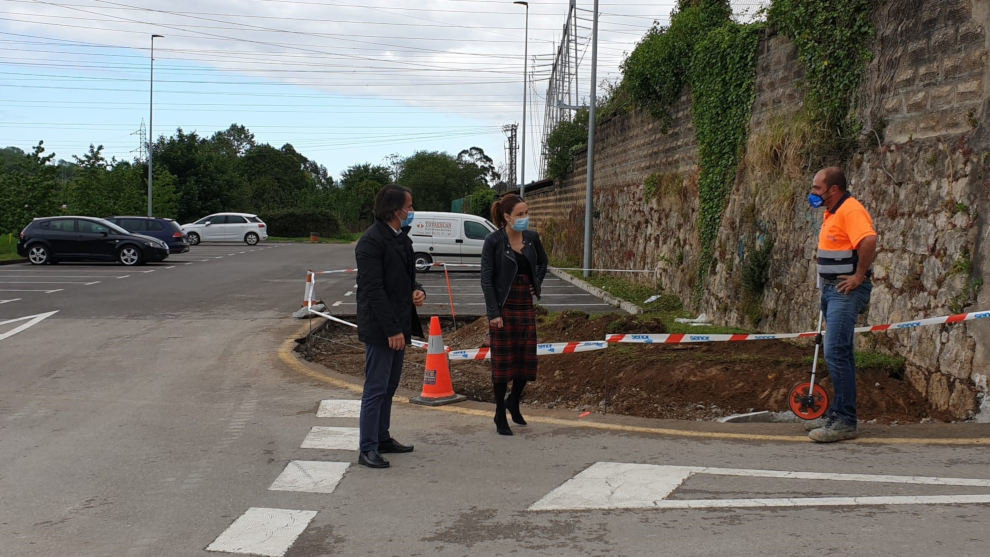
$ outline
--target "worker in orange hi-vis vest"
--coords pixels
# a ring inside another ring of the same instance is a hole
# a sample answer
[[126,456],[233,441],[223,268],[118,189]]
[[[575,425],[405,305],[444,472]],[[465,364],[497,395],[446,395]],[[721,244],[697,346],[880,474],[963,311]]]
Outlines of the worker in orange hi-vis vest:
[[819,282],[822,291],[821,308],[827,325],[824,340],[825,357],[834,390],[834,397],[828,410],[816,427],[808,433],[813,441],[825,443],[857,438],[856,383],[853,341],[854,330],[859,314],[863,312],[870,299],[872,288],[870,267],[874,260],[877,248],[877,236],[871,216],[864,206],[847,192],[847,181],[842,170],[838,166],[821,169],[815,176],[809,200],[813,208],[825,207],[826,211],[818,241],[817,258]]

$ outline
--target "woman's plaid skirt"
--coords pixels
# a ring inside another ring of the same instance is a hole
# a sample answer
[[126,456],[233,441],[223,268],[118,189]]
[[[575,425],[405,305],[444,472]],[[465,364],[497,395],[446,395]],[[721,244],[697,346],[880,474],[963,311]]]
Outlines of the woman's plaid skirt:
[[536,351],[537,343],[535,314],[531,290],[532,281],[528,275],[516,275],[505,303],[501,309],[503,328],[490,327],[491,349],[492,379],[495,384],[518,379],[534,381],[537,375],[537,356]]

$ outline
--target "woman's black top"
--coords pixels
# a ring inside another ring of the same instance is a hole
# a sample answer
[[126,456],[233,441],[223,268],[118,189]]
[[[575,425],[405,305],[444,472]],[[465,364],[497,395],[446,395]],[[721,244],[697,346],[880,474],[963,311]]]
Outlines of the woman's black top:
[[520,253],[513,250],[516,257],[517,269],[517,276],[522,275],[527,275],[532,281],[534,276],[533,273],[532,266],[527,257],[524,256]]

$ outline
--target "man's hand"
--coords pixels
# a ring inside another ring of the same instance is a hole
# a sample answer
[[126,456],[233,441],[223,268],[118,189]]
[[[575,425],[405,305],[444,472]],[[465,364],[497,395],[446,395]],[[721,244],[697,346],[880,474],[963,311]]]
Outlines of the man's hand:
[[404,349],[405,345],[405,339],[403,333],[398,333],[398,334],[388,337],[388,342],[389,348],[396,351],[400,351]]
[[425,291],[420,290],[415,290],[413,293],[413,302],[416,307],[420,307],[424,305],[426,297]]
[[841,293],[847,295],[852,291],[859,287],[865,280],[865,277],[857,274],[852,275],[838,275],[839,282],[836,285],[836,290]]
[[490,327],[493,328],[499,329],[503,328],[504,325],[503,320],[500,316],[496,318],[490,320]]

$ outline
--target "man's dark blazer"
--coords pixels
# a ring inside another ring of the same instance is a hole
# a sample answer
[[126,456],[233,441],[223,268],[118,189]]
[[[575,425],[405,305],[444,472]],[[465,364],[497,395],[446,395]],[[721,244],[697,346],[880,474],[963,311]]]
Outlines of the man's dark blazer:
[[409,227],[404,228],[398,235],[385,221],[377,220],[365,232],[357,244],[355,251],[357,266],[357,312],[358,334],[360,341],[366,344],[387,346],[389,337],[402,332],[408,344],[412,334],[423,338],[423,330],[412,299],[414,290],[422,290],[422,286],[416,281],[412,242],[408,235]]

